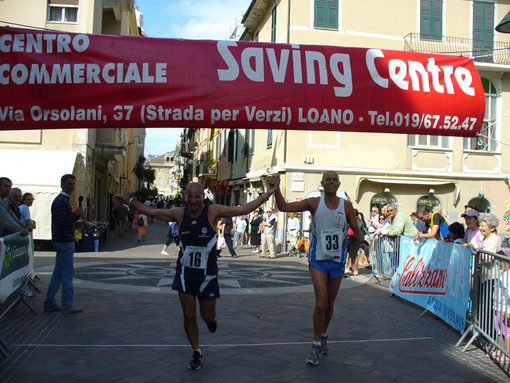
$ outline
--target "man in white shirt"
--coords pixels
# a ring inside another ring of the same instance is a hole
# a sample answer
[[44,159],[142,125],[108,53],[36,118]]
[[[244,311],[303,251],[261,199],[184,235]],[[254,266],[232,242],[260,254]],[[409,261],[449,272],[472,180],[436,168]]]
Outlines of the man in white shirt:
[[290,249],[294,249],[296,247],[298,239],[299,227],[299,219],[295,216],[294,212],[290,212],[289,217],[287,223],[287,228],[290,247]]
[[277,218],[272,208],[268,208],[264,221],[260,225],[263,229],[263,241],[262,252],[260,257],[273,259],[276,258],[275,249],[275,231],[277,220]]

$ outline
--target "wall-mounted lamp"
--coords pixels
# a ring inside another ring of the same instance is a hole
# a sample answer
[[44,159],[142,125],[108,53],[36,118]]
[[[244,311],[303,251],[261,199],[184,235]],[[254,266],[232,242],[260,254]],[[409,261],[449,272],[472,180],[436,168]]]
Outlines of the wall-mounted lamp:
[[495,28],[495,30],[501,33],[510,33],[510,12],[508,12],[505,16],[498,24]]
[[390,188],[386,187],[385,189],[384,187],[384,193],[390,193]]
[[481,190],[479,192],[479,198],[484,198],[484,192],[485,191]]
[[428,193],[431,194],[435,194],[435,190],[433,188],[429,188]]

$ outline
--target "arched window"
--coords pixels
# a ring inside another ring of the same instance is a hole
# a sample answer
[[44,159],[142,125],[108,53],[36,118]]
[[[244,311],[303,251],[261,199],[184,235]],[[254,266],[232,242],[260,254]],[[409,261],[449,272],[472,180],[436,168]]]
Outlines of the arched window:
[[380,209],[390,203],[397,203],[397,199],[396,198],[391,192],[386,191],[384,192],[378,193],[373,196],[370,203],[370,206],[376,206]]
[[484,195],[480,194],[482,195],[480,195],[469,200],[469,206],[473,207],[480,213],[490,213],[491,211],[491,206],[490,202],[486,199]]
[[489,80],[485,78],[481,78],[484,89],[486,105],[485,114],[483,123],[479,137],[469,138],[464,138],[464,150],[471,150],[489,152],[493,152],[498,150],[497,136],[496,125],[495,121],[497,116],[497,103],[498,93],[494,84]]
[[425,206],[431,211],[433,211],[434,207],[438,206],[441,207],[441,203],[438,197],[431,193],[427,193],[419,198],[417,202],[417,208],[421,206]]

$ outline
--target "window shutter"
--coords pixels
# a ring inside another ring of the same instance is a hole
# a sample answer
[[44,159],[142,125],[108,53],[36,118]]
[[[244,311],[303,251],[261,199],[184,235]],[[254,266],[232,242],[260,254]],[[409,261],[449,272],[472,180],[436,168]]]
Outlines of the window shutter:
[[326,25],[326,1],[328,0],[315,0],[315,12],[314,19],[315,17],[314,23],[316,27],[325,27]]
[[334,29],[338,29],[338,0],[329,0],[328,3],[328,22],[327,27],[330,28]]

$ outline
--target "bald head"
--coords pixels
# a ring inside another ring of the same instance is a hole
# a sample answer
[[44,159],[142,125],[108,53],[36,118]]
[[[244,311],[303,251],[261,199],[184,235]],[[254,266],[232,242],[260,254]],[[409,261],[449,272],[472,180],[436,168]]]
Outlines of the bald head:
[[185,192],[188,193],[204,193],[204,189],[203,185],[197,182],[190,182],[187,186]]

